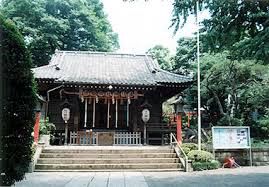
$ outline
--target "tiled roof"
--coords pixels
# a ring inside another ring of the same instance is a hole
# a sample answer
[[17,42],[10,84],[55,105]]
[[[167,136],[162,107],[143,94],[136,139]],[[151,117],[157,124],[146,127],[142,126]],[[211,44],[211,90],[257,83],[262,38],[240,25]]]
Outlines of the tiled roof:
[[78,51],[56,51],[49,64],[38,68],[33,68],[35,78],[40,79],[53,79],[56,81],[62,81],[72,83],[101,84],[112,84],[135,85],[156,85],[164,83],[179,83],[192,82],[191,78],[168,72],[159,68],[158,64],[153,60],[151,56],[145,55],[134,55],[128,54],[106,53],[98,52]]

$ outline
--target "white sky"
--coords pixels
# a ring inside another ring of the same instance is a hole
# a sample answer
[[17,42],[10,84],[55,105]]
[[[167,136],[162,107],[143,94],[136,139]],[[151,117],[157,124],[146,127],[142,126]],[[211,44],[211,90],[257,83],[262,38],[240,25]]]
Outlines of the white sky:
[[145,0],[137,0],[133,2],[125,2],[122,0],[101,0],[104,5],[104,10],[107,15],[109,20],[112,25],[113,30],[118,33],[119,37],[120,48],[117,52],[130,53],[144,53],[150,48],[158,44],[162,45],[169,48],[172,53],[176,52],[177,41],[179,37],[186,36],[191,36],[196,29],[194,16],[190,18],[184,28],[179,30],[176,36],[173,36],[173,28],[168,29],[171,24],[172,12],[172,4],[173,0],[149,0],[145,2]]

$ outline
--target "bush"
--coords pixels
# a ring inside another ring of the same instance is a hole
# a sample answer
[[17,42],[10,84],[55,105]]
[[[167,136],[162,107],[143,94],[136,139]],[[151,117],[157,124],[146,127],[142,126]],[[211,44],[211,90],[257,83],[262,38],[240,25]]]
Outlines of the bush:
[[41,135],[49,135],[51,131],[55,130],[56,128],[54,124],[53,123],[49,123],[49,119],[47,118],[45,121],[44,119],[40,120],[40,124],[39,133]]
[[183,150],[186,154],[187,155],[190,151],[195,150],[199,149],[198,148],[198,145],[194,143],[183,143],[181,146]]
[[214,158],[213,154],[209,152],[205,151],[193,150],[188,153],[188,157],[189,159],[194,161],[197,162],[205,162],[212,161]]
[[220,163],[218,161],[214,160],[211,161],[209,162],[210,161],[206,162],[193,162],[192,164],[193,168],[195,171],[208,170],[216,169],[220,167]]
[[188,154],[191,150],[191,149],[187,147],[183,147],[182,145],[182,148],[185,154],[188,155]]
[[33,138],[31,134],[33,130],[34,122],[34,110],[36,103],[35,87],[33,75],[31,71],[31,63],[30,56],[25,46],[23,38],[11,21],[6,20],[0,15],[0,44],[1,60],[5,63],[2,63],[2,70],[1,74],[3,78],[0,90],[2,93],[2,97],[0,103],[2,104],[1,111],[3,119],[1,119],[1,127],[0,132],[2,133],[0,137],[1,148],[0,173],[1,173],[0,180],[0,186],[9,186],[24,178],[24,175],[28,170],[29,163],[31,162]]
[[183,143],[181,147],[186,147],[190,149],[191,150],[197,150],[198,149],[198,145],[194,143]]

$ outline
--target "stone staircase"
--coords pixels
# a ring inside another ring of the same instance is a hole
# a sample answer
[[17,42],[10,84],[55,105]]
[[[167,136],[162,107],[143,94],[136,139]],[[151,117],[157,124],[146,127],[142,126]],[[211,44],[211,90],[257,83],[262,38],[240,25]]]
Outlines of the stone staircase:
[[182,166],[179,159],[173,149],[169,147],[155,146],[136,146],[132,147],[120,146],[100,146],[96,147],[92,146],[69,146],[55,147],[51,146],[43,149],[38,160],[35,166],[35,171],[179,171],[183,170]]

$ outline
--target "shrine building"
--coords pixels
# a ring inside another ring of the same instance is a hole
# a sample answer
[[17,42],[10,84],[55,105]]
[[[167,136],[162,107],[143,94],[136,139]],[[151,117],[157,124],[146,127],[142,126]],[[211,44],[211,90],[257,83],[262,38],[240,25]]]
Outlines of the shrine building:
[[[76,51],[56,51],[48,65],[33,68],[34,75],[38,85],[38,93],[45,101],[41,107],[41,111],[43,118],[48,117],[49,122],[53,123],[56,127],[55,133],[60,133],[59,137],[64,136],[66,144],[79,145],[124,145],[153,144],[164,144],[165,140],[164,132],[169,131],[167,124],[163,122],[162,115],[162,106],[163,102],[175,95],[180,93],[192,84],[192,79],[188,77],[172,73],[161,69],[156,61],[149,55],[143,55],[123,54],[100,52]],[[65,122],[62,115],[64,107],[70,109],[69,119]],[[64,143],[60,137],[59,144]]]

